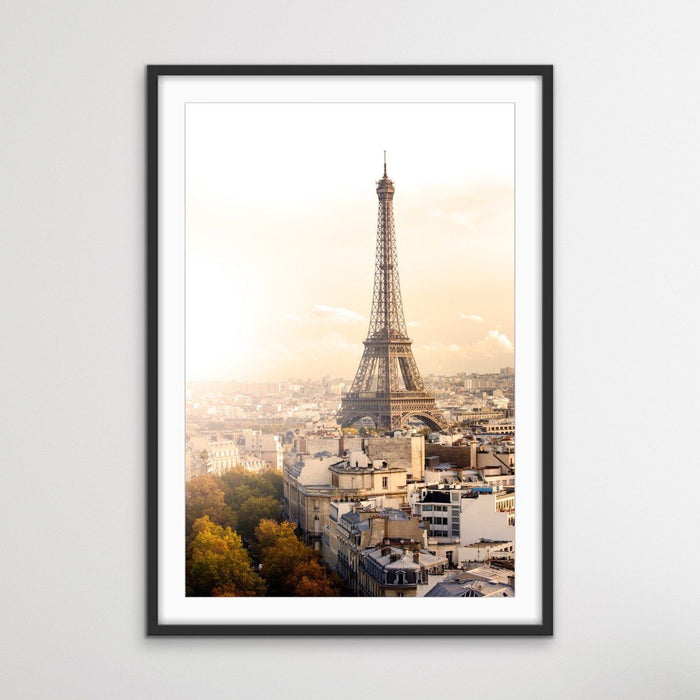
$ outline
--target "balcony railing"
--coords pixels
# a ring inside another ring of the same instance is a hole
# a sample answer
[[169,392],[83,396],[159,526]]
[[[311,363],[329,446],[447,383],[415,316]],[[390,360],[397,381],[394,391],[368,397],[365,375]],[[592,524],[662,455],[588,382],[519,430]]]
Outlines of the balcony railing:
[[350,392],[341,394],[343,398],[356,398],[363,399],[386,398],[411,398],[418,397],[422,398],[425,396],[425,392],[419,391],[400,391],[387,392]]

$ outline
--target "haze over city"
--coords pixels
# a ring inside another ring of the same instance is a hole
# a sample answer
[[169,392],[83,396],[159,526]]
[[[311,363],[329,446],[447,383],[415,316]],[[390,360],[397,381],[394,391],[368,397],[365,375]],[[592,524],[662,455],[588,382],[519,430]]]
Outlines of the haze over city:
[[[490,372],[514,363],[513,252],[513,107],[509,104],[312,104],[264,105],[191,104],[187,106],[186,286],[188,379],[278,380],[287,377],[353,376],[362,353],[372,296],[377,210],[375,183],[382,175],[382,151],[388,150],[388,174],[395,184],[394,212],[403,305],[415,356],[422,373]],[[264,142],[249,136],[264,133]]]

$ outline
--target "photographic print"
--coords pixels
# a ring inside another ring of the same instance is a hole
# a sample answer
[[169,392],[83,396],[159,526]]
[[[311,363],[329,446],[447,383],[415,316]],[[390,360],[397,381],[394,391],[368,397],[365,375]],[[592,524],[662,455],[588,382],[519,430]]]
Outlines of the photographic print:
[[548,316],[551,236],[551,69],[541,67],[174,67],[149,68],[149,630],[150,634],[345,633],[551,633],[551,453],[546,420],[551,418],[551,320]]

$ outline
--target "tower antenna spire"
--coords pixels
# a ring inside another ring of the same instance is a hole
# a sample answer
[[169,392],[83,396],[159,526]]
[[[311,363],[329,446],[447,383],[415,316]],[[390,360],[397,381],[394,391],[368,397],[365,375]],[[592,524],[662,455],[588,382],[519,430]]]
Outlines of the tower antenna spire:
[[386,150],[384,150],[384,177],[387,177],[387,169],[386,154]]

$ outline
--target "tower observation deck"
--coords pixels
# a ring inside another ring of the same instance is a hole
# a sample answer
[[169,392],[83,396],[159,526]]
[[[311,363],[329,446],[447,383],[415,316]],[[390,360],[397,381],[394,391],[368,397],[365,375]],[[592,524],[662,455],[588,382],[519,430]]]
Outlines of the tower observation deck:
[[417,418],[433,429],[439,430],[447,427],[447,423],[436,407],[434,397],[426,390],[411,349],[412,342],[407,333],[400,290],[393,209],[394,183],[388,178],[385,152],[383,177],[378,181],[376,190],[379,200],[374,285],[369,327],[361,360],[350,391],[343,395],[338,420],[342,427],[348,427],[362,418],[369,416],[380,429],[400,429],[412,418]]

